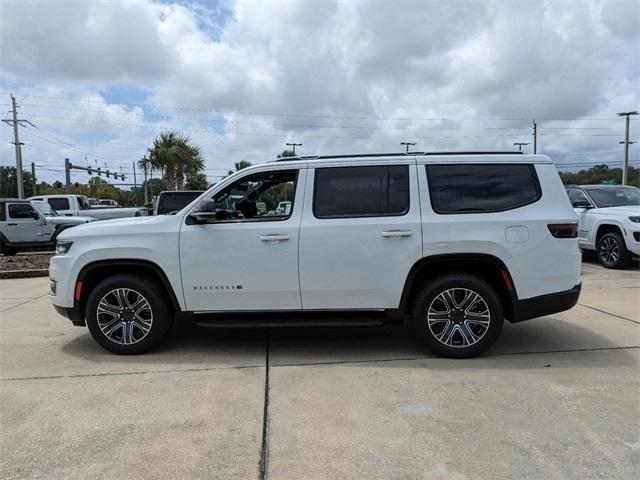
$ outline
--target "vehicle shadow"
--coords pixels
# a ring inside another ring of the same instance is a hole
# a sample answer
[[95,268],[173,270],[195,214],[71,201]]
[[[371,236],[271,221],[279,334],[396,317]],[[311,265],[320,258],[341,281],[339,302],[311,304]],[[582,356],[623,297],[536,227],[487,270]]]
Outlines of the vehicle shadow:
[[[265,365],[268,344],[270,366],[297,366],[327,364],[346,364],[361,365],[379,362],[379,367],[415,367],[414,359],[426,361],[429,367],[496,368],[540,368],[540,358],[553,359],[561,355],[577,354],[584,352],[610,351],[611,354],[597,356],[597,364],[601,366],[636,365],[630,350],[621,348],[635,346],[631,340],[628,345],[617,345],[592,330],[552,317],[546,317],[514,325],[506,323],[499,341],[485,354],[470,360],[451,360],[438,357],[430,353],[410,328],[401,325],[374,327],[251,329],[223,329],[181,325],[177,327],[164,345],[153,353],[132,357],[111,355],[100,348],[87,333],[65,344],[62,349],[66,354],[94,362],[105,362],[111,364],[162,365],[177,369],[214,369]],[[588,362],[570,362],[573,368],[594,368],[593,360]],[[525,361],[525,357],[533,358],[535,354],[538,361]]]

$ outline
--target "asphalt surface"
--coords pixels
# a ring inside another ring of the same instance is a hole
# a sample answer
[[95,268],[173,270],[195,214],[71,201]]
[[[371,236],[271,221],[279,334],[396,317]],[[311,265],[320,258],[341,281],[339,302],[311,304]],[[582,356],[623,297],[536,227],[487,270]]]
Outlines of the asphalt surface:
[[118,357],[102,351],[83,328],[75,327],[54,312],[46,296],[48,279],[0,280],[0,478],[87,479],[171,479],[194,478],[233,479],[473,479],[526,478],[565,479],[640,479],[640,274],[637,268],[614,272],[585,261],[582,294],[578,306],[567,312],[506,327],[500,340],[484,357],[467,360],[448,360],[431,356],[404,327],[233,331],[179,328],[161,351],[138,357]]

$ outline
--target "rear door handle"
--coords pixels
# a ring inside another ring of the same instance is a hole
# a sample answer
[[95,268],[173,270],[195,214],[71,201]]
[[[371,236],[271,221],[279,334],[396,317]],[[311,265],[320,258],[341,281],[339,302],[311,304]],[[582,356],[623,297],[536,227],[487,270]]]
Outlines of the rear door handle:
[[269,242],[274,241],[274,242],[281,241],[285,241],[290,239],[290,235],[286,234],[268,234],[264,235],[260,235],[260,240],[263,241]]
[[11,226],[18,226],[18,224],[16,223],[9,223],[6,225]]
[[412,235],[414,231],[408,230],[388,230],[390,231],[385,231],[381,232],[382,237],[396,238],[399,237],[407,237]]

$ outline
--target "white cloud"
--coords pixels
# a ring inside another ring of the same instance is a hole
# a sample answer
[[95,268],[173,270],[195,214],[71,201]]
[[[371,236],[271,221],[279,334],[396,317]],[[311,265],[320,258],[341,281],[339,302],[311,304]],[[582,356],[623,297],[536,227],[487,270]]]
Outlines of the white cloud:
[[[539,119],[541,150],[557,155],[582,155],[581,159],[613,161],[623,126],[614,116],[617,111],[638,108],[640,93],[640,2],[632,0],[570,2],[478,1],[426,2],[398,1],[228,1],[214,11],[200,5],[125,0],[92,2],[53,2],[5,1],[0,5],[0,91],[11,89],[32,94],[24,103],[23,112],[39,124],[79,144],[93,134],[93,152],[107,152],[126,166],[142,154],[156,132],[167,126],[186,130],[203,148],[210,168],[226,168],[239,159],[266,160],[282,149],[286,141],[300,140],[305,154],[398,149],[401,140],[417,140],[419,149],[508,149],[514,141],[530,141],[529,118]],[[106,102],[104,91],[116,86],[149,93],[145,102],[155,106],[125,105],[126,100]],[[70,98],[64,101],[34,96]],[[61,152],[50,150],[51,161]],[[226,119],[222,127],[211,120]]]

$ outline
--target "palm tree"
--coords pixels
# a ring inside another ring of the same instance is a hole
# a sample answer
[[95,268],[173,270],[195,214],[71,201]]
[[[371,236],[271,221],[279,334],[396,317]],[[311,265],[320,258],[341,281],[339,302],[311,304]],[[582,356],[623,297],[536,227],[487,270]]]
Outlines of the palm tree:
[[237,172],[245,168],[252,166],[252,163],[249,162],[244,160],[240,160],[240,161],[234,163],[235,171],[233,170],[228,170],[228,171],[227,175],[231,175],[232,173]]
[[200,174],[204,169],[204,161],[201,155],[200,148],[191,144],[189,136],[180,133],[176,131],[170,131],[162,133],[154,139],[153,146],[148,149],[148,159],[144,159],[139,162],[141,167],[145,168],[145,163],[152,168],[161,169],[164,173],[164,177],[168,190],[178,190],[183,188],[185,177]]

